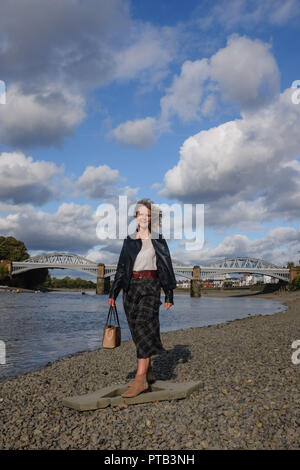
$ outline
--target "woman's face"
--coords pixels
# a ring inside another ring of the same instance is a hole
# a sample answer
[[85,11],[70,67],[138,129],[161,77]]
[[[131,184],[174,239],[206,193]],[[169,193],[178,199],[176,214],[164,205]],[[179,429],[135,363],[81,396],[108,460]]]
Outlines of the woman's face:
[[141,206],[138,211],[137,213],[136,220],[137,224],[139,225],[141,229],[147,229],[150,222],[151,216],[151,211],[145,206]]

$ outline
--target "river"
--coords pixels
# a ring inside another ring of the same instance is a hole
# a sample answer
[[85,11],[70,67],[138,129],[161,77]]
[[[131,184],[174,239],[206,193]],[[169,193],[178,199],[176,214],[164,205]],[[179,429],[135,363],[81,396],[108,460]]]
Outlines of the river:
[[[45,293],[16,293],[5,291],[0,293],[0,343],[4,348],[5,364],[0,363],[0,381],[6,380],[28,372],[40,369],[50,362],[79,352],[97,349],[101,347],[102,335],[108,311],[108,295],[96,295],[92,290],[83,295],[79,292],[70,291],[57,291]],[[182,294],[174,294],[174,306],[169,310],[165,310],[163,303],[160,308],[160,316],[161,332],[218,324],[257,314],[268,315],[285,310],[286,306],[277,301],[272,301],[260,298],[244,297],[219,297],[203,296],[199,298],[192,298],[188,295]],[[131,338],[122,304],[122,292],[117,299],[117,305],[122,331],[122,340],[127,340]],[[160,300],[165,301],[163,292]]]

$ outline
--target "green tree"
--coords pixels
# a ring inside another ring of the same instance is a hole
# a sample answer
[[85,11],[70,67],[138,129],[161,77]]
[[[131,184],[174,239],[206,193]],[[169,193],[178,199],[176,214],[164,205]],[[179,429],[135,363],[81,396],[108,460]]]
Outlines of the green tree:
[[[72,288],[81,289],[92,288],[96,288],[96,284],[92,281],[84,280],[78,277],[74,279],[68,276],[63,277],[65,278],[51,278],[51,287],[54,288],[66,288],[64,289]],[[45,282],[49,283],[49,279]]]
[[48,272],[46,279],[43,284],[44,287],[48,287],[49,288],[53,287],[52,284],[52,279],[50,274]]
[[21,241],[11,236],[7,237],[0,236],[0,259],[4,259],[12,261],[23,261],[29,258],[29,254],[28,253],[25,244]]
[[[7,237],[0,236],[0,259],[8,260],[13,261],[24,261],[30,257],[27,251],[25,244],[21,241],[11,236]],[[41,269],[28,271],[24,273],[17,275],[12,276],[9,281],[9,285],[16,287],[22,287],[31,289],[43,284],[47,278],[48,273],[48,269],[43,268]]]

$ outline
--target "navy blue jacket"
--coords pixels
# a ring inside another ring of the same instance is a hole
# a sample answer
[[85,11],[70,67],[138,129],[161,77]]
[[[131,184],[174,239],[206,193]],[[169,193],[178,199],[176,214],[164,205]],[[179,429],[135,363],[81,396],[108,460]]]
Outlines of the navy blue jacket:
[[[117,266],[117,269],[113,283],[109,293],[109,298],[116,299],[121,289],[126,291],[129,287],[135,260],[142,247],[142,239],[136,238],[137,232],[127,236],[123,243]],[[165,302],[173,303],[173,289],[175,289],[177,284],[173,268],[169,249],[166,241],[161,234],[156,233],[159,238],[152,237],[152,243],[156,253],[156,260],[158,276],[161,286],[165,293]]]

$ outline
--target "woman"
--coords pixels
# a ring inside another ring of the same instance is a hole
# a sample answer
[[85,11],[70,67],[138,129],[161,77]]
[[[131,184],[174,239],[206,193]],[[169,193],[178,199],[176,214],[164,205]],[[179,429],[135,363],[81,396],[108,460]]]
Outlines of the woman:
[[[133,340],[136,346],[137,360],[137,371],[134,381],[128,385],[128,389],[121,397],[133,397],[147,390],[150,383],[154,382],[153,372],[151,364],[151,356],[165,351],[162,345],[160,337],[159,308],[162,303],[160,299],[161,286],[165,293],[165,309],[168,310],[173,304],[173,289],[177,286],[169,250],[165,239],[153,230],[154,214],[150,214],[153,209],[153,205],[149,199],[143,199],[137,202],[134,215],[137,225],[135,233],[127,236],[124,240],[117,267],[116,275],[109,294],[109,305],[114,306],[119,292],[123,287],[123,305]],[[157,224],[160,225],[160,213]]]

